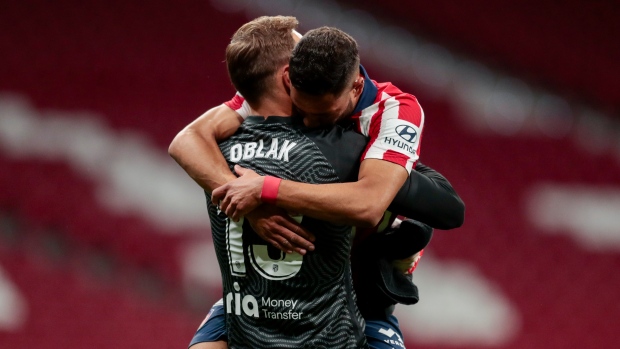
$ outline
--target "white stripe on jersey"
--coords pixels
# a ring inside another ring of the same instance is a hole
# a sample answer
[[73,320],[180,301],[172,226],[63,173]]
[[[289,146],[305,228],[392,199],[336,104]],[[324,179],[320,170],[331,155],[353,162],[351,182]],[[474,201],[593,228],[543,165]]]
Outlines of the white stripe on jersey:
[[233,98],[225,103],[223,103],[239,114],[244,120],[252,114],[251,108],[248,103],[238,91]]
[[[385,104],[381,115],[379,133],[376,138],[372,137],[368,150],[363,159],[385,159],[386,153],[390,151],[401,154],[407,157],[406,162],[401,163],[409,173],[412,169],[414,163],[418,160],[419,156],[418,152],[424,119],[423,110],[420,114],[420,127],[409,121],[400,117],[400,111],[401,103],[395,96],[391,97],[381,101]],[[378,122],[376,118],[380,116],[376,114],[366,127],[366,131],[370,129],[370,124]],[[416,100],[417,106],[421,108]],[[360,124],[363,122],[360,117]],[[382,97],[387,94],[383,93]],[[381,103],[380,101],[377,106]]]
[[417,104],[420,109],[421,114],[421,118],[419,128],[421,130],[425,129],[424,128],[425,118],[425,114],[423,109],[420,104],[418,100],[416,99]]
[[235,111],[245,120],[250,114],[251,116],[251,108],[247,102],[248,101],[244,100],[240,108],[236,110]]
[[[360,133],[366,136],[369,136],[369,128],[373,117],[378,111],[380,102],[378,102],[362,110],[361,114],[359,118],[360,128]],[[382,100],[390,98],[390,95],[382,91],[380,100]]]

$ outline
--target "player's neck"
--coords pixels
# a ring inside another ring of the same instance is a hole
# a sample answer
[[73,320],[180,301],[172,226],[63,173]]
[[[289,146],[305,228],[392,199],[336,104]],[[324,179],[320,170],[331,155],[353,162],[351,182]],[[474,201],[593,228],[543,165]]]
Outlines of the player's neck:
[[255,106],[257,108],[252,107],[253,115],[260,115],[264,117],[273,116],[290,116],[292,112],[292,108],[290,100],[287,95],[287,98],[265,98],[261,100],[259,104]]

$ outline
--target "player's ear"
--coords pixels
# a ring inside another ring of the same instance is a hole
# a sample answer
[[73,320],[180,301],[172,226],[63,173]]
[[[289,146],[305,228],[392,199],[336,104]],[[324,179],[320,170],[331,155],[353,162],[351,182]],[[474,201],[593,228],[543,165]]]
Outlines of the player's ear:
[[364,84],[364,80],[365,82],[364,76],[363,76],[360,74],[356,79],[353,84],[353,88],[351,92],[352,92],[354,98],[356,98],[360,96],[363,90]]
[[282,75],[283,83],[286,90],[288,94],[290,94],[291,80],[290,82],[289,71],[289,67],[288,65],[284,67],[284,71]]

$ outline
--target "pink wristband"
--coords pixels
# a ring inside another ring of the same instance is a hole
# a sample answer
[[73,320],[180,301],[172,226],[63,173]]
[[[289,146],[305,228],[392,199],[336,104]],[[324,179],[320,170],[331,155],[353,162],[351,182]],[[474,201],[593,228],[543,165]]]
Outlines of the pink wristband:
[[272,204],[276,204],[279,187],[282,180],[278,178],[270,176],[265,176],[264,183],[262,188],[261,197],[262,202]]

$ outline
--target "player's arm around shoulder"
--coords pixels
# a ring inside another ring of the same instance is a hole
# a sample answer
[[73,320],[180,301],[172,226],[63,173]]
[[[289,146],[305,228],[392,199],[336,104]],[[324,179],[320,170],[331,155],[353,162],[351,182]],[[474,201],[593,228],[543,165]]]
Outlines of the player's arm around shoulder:
[[[362,162],[358,175],[358,180],[354,182],[325,184],[313,184],[282,180],[273,188],[277,191],[275,201],[276,205],[290,211],[316,218],[336,223],[355,225],[361,227],[372,227],[378,224],[388,206],[409,175],[404,166],[392,162],[376,159],[367,159]],[[248,170],[236,167],[237,172],[241,171],[241,177],[222,186],[214,191],[212,199],[215,204],[219,204],[222,210],[230,217],[237,219],[253,209],[263,201],[265,177],[250,176]]]
[[226,105],[222,104],[209,110],[191,123],[178,133],[171,143],[168,150],[171,157],[187,172],[190,177],[208,192],[237,177],[230,171],[226,160],[222,154],[217,143],[228,138],[234,134],[243,121],[242,117],[235,111]]
[[387,161],[375,159],[368,159],[363,161],[360,168],[358,181],[346,183],[316,185],[283,180],[280,185],[277,197],[277,205],[286,209],[316,218],[338,223],[349,224],[361,227],[372,227],[378,224],[388,206],[409,175],[403,166]]

